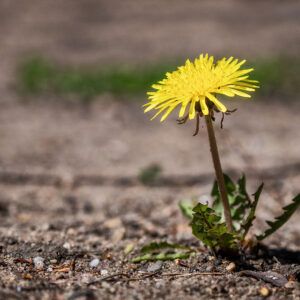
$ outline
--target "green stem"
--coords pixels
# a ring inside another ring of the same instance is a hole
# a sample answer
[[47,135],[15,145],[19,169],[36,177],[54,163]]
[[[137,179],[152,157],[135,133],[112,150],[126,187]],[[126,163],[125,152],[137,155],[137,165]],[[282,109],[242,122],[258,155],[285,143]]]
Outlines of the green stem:
[[233,229],[232,220],[228,198],[222,169],[219,156],[214,130],[211,117],[211,112],[209,115],[205,115],[205,119],[207,128],[211,152],[217,180],[218,185],[221,198],[223,206],[224,213],[226,224],[230,233],[231,231],[232,233]]

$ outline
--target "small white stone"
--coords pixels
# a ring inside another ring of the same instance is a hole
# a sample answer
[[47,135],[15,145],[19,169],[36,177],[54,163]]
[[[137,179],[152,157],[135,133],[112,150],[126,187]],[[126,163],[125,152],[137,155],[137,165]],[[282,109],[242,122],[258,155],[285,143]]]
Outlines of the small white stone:
[[227,271],[234,271],[236,268],[236,266],[234,262],[231,262],[226,268]]
[[63,249],[64,247],[65,249],[70,250],[71,247],[69,243],[67,242],[66,241],[63,245]]
[[101,275],[104,276],[108,275],[108,271],[104,269],[102,270],[101,271]]
[[292,289],[299,289],[300,287],[298,282],[293,281],[289,281],[285,284],[285,288]]
[[80,278],[81,278],[81,282],[84,283],[89,283],[92,279],[90,274],[85,274],[87,273],[83,274],[82,274]]
[[44,259],[41,257],[34,257],[33,260],[33,262],[36,268],[38,269],[42,269],[44,266]]
[[214,267],[210,265],[206,267],[205,271],[207,272],[211,272],[212,271]]
[[89,265],[91,267],[97,267],[99,263],[100,262],[98,258],[96,258],[92,260]]
[[103,288],[109,288],[112,286],[110,284],[105,281],[104,280],[101,284]]
[[148,272],[154,272],[158,271],[162,268],[163,264],[163,262],[161,261],[156,261],[156,262],[149,266],[147,269]]

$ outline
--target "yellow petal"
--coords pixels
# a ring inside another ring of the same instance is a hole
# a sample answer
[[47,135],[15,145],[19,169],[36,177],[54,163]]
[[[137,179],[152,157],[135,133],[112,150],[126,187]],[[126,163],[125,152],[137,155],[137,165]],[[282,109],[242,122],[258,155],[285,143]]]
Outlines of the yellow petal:
[[157,89],[161,89],[162,87],[162,86],[157,84],[153,84],[152,87],[152,88]]
[[190,100],[186,100],[188,101],[183,102],[180,110],[179,115],[180,118],[183,117],[187,106],[189,104]]
[[176,107],[177,105],[178,107],[179,103],[175,103],[177,104],[174,104],[171,106],[169,108],[164,114],[161,119],[160,122],[163,122],[167,117]]
[[225,60],[225,65],[229,65],[227,64],[231,63],[231,61],[232,61],[234,57],[231,56],[226,62]]
[[190,107],[189,112],[189,118],[190,120],[194,119],[195,115],[195,99],[197,98],[193,97]]
[[253,88],[259,88],[259,86],[257,85],[246,83],[240,82],[240,81],[236,83],[236,85],[241,86]]
[[200,96],[199,99],[200,97],[200,102],[201,110],[204,115],[208,115],[209,113],[209,111],[206,103],[205,96]]
[[251,69],[247,69],[234,72],[232,75],[234,77],[239,77],[253,71],[254,70],[252,67]]
[[237,96],[238,95],[242,97],[252,98],[250,97],[252,96],[248,94],[237,90],[235,89],[231,89],[233,93],[234,92]]
[[144,113],[148,112],[149,111],[155,107],[156,107],[157,104],[151,104],[151,105],[147,107],[144,111]]
[[166,107],[161,109],[151,118],[151,121],[155,118],[162,112],[166,109]]
[[230,88],[230,90],[225,88],[222,88],[218,90],[217,89],[216,93],[223,94],[229,97],[234,97],[235,95],[231,90]]
[[255,83],[259,83],[259,81],[255,80],[247,80],[249,79],[245,80],[246,82]]
[[216,97],[209,93],[206,94],[206,95],[208,99],[212,101],[221,112],[226,112],[227,110],[227,109]]
[[233,88],[238,90],[251,91],[255,91],[255,89],[253,88],[243,86],[235,85],[228,85],[229,88]]

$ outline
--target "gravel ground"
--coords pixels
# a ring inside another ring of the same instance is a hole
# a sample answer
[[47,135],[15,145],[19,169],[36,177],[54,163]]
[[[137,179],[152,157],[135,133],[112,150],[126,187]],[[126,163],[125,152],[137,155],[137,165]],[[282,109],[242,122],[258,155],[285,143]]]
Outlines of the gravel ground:
[[[213,176],[205,129],[201,129],[199,137],[192,137],[194,123],[179,127],[172,118],[162,126],[158,121],[150,123],[140,110],[138,104],[101,101],[88,111],[80,106],[63,112],[60,104],[8,105],[1,111],[1,136],[5,143],[0,151],[2,163],[0,193],[0,244],[1,292],[4,297],[27,299],[149,299],[153,298],[178,299],[185,297],[191,299],[213,297],[221,299],[263,299],[262,293],[267,293],[271,299],[298,299],[300,294],[298,281],[300,243],[298,213],[277,233],[265,241],[269,250],[260,251],[258,257],[248,257],[243,261],[235,261],[236,267],[230,272],[227,268],[231,261],[212,257],[192,235],[178,207],[178,201],[195,197],[203,202],[209,198]],[[254,231],[258,233],[266,227],[264,221],[278,215],[281,207],[289,202],[298,191],[300,179],[298,152],[299,119],[295,113],[299,109],[297,105],[286,106],[278,103],[261,115],[265,104],[259,102],[255,104],[232,103],[239,106],[239,112],[224,121],[225,129],[217,129],[224,166],[235,178],[244,170],[248,175],[249,192],[253,192],[261,180],[265,180],[265,190],[263,194]],[[173,262],[132,264],[131,260],[137,256],[140,248],[153,240],[175,242],[197,249],[195,256],[180,263]],[[137,176],[141,168],[153,162],[158,162],[164,169],[162,177],[157,186],[147,187],[138,182]],[[292,279],[286,287],[278,287],[264,281],[240,275],[242,270],[271,271],[282,274],[286,279]],[[122,119],[115,122],[115,114],[122,105]],[[123,250],[132,243],[135,249],[127,256]],[[8,116],[16,118],[19,122],[10,123]],[[106,114],[104,118],[98,117],[105,108]],[[125,145],[126,152],[115,145]],[[57,135],[60,145],[53,144]],[[197,153],[189,154],[196,145]],[[107,144],[101,142],[108,135]],[[198,275],[203,272],[212,275]],[[75,117],[77,121],[70,126]],[[55,123],[50,121],[56,116]],[[112,132],[121,133],[111,136]],[[38,115],[38,122],[33,119]]]
[[[262,248],[255,257],[247,256],[244,260],[233,262],[212,256],[192,235],[188,226],[188,221],[181,216],[175,200],[193,192],[206,190],[203,186],[197,185],[193,188],[178,188],[154,187],[149,190],[142,186],[128,188],[104,187],[84,188],[74,191],[59,189],[54,187],[14,186],[1,186],[5,192],[1,194],[1,227],[0,231],[1,249],[0,261],[1,277],[1,294],[3,298],[18,299],[149,299],[157,298],[170,299],[199,299],[211,297],[219,299],[264,299],[264,292],[272,299],[300,299],[300,287],[298,281],[300,273],[299,235],[296,229],[297,216],[282,230],[267,241],[268,249]],[[162,241],[175,242],[196,249],[195,256],[181,261],[153,262],[134,264],[130,261],[139,255],[139,248],[152,241]],[[243,275],[244,270],[253,270],[262,272],[271,271],[283,276],[284,281],[278,286],[267,282]],[[124,250],[130,244],[134,248],[131,253],[125,254]],[[261,218],[255,225],[261,229]],[[110,191],[112,198],[108,197]]]

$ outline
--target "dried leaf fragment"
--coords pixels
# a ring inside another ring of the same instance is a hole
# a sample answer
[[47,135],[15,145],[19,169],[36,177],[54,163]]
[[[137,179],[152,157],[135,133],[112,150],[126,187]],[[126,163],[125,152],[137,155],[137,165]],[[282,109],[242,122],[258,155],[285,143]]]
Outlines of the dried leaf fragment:
[[255,278],[259,280],[262,280],[275,286],[280,287],[284,287],[285,285],[288,281],[285,276],[282,275],[278,273],[270,271],[264,272],[253,271],[249,270],[245,270],[245,271],[240,272],[240,276],[241,275],[247,276]]

